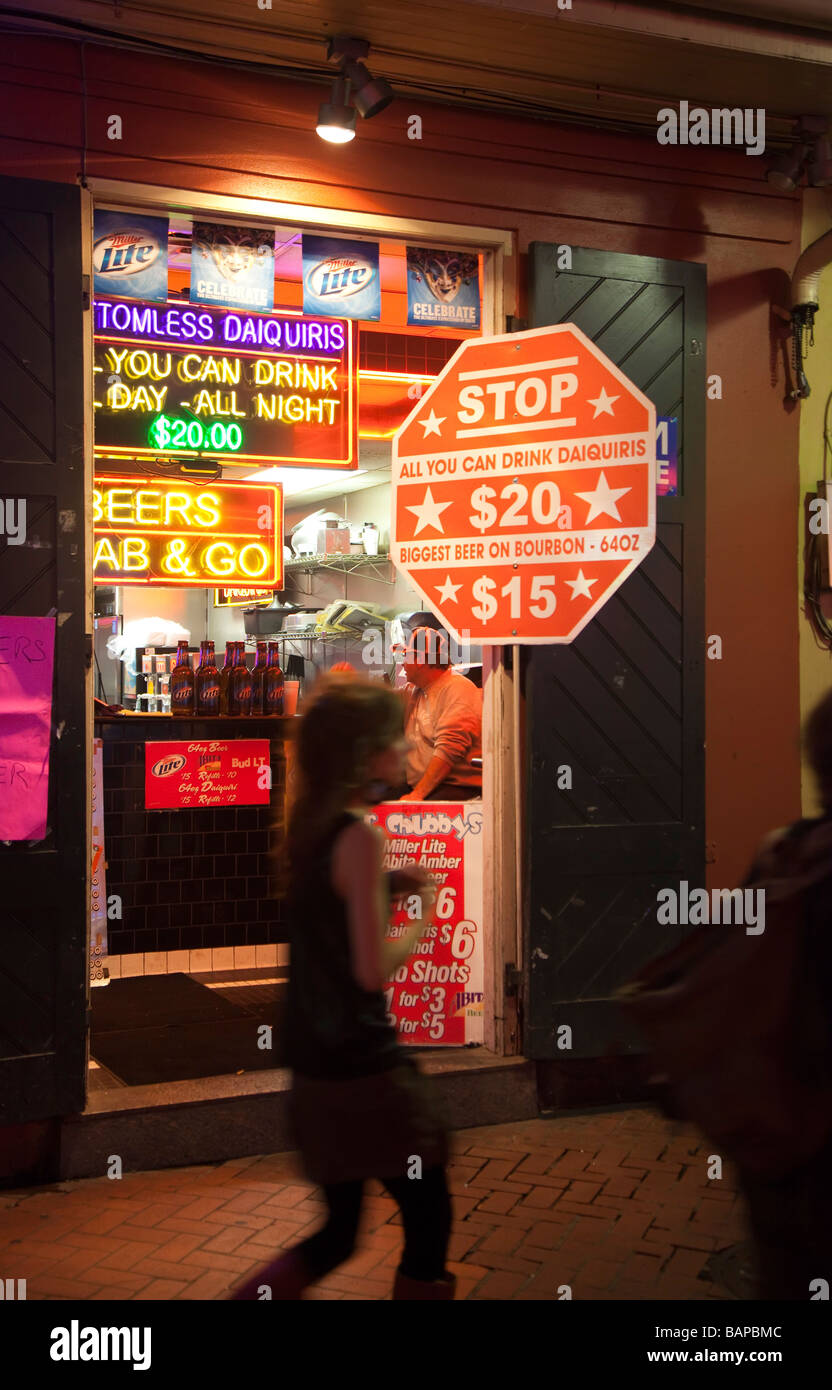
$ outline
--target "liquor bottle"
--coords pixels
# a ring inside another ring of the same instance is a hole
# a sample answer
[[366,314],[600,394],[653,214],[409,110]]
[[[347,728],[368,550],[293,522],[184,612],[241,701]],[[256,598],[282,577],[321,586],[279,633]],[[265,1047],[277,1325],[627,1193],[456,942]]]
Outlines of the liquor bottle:
[[279,651],[277,642],[268,642],[268,655],[264,686],[264,714],[269,715],[282,715],[284,707],[284,676],[279,664]]
[[170,683],[172,713],[176,715],[192,716],[195,711],[195,675],[190,660],[187,641],[179,641],[175,661]]
[[231,677],[229,704],[229,712],[239,716],[248,716],[251,712],[252,684],[252,677],[245,658],[244,642],[237,642],[236,647],[236,658]]
[[213,640],[201,643],[200,662],[196,676],[196,713],[201,716],[215,716],[219,715],[220,699],[219,674],[216,665]]
[[267,665],[267,645],[265,641],[258,641],[256,649],[256,659],[251,675],[252,680],[251,713],[253,715],[264,715],[265,677]]
[[224,664],[219,673],[220,701],[220,712],[223,716],[229,713],[229,703],[231,691],[231,679],[236,660],[236,642],[226,641]]

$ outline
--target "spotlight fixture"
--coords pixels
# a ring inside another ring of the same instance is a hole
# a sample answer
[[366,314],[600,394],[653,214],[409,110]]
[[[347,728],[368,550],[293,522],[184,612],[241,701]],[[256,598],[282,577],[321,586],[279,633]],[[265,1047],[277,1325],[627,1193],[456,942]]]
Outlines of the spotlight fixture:
[[817,141],[812,158],[808,166],[808,177],[810,185],[814,187],[827,187],[832,185],[832,141],[825,135]]
[[804,144],[798,144],[777,157],[771,164],[767,172],[767,180],[774,187],[782,191],[790,192],[795,190],[801,180],[805,160],[810,148]]
[[768,168],[766,176],[769,183],[782,191],[792,192],[799,186],[806,171],[810,187],[825,187],[832,184],[832,144],[827,134],[828,118],[823,116],[807,116],[800,117],[793,130],[793,143],[791,148],[773,159]]
[[320,105],[316,130],[319,136],[330,143],[343,144],[355,138],[356,110],[347,102],[349,81],[340,75],[333,82],[331,97],[329,102]]
[[368,56],[370,49],[369,41],[344,35],[338,35],[329,40],[327,51],[327,61],[337,67],[344,78],[348,79],[352,87],[354,105],[363,118],[371,118],[386,108],[394,98],[393,90],[384,78],[373,78],[362,60]]

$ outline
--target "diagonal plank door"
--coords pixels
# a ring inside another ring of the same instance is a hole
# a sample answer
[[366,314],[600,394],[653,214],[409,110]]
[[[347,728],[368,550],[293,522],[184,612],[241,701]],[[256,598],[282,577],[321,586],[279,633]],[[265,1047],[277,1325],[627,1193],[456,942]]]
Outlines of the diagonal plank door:
[[[85,411],[85,322],[82,272],[83,219],[89,220],[88,199],[77,187],[0,178],[0,498],[26,499],[26,541],[13,545],[0,533],[0,638],[4,616],[57,616],[46,838],[40,841],[0,843],[0,1127],[81,1110],[85,1096],[88,954],[87,793],[89,760],[86,649],[89,610],[85,547],[85,438],[91,437]],[[0,764],[4,731],[0,715]]]
[[585,1058],[602,1055],[612,1046],[635,1048],[610,997],[642,964],[675,944],[680,937],[656,921],[656,891],[686,878],[692,885],[704,882],[704,535],[705,269],[699,265],[572,248],[572,270],[557,269],[558,247],[537,242],[530,249],[530,327],[571,321],[584,331],[655,404],[657,415],[678,420],[678,496],[657,499],[657,540],[651,553],[572,644],[523,649],[526,705],[527,853],[522,1051],[531,1058]]

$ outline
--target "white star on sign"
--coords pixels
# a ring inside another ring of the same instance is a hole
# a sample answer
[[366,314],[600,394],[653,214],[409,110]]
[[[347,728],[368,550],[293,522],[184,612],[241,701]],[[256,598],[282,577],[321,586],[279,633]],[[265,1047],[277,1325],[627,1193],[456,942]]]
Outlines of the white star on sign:
[[618,395],[610,397],[603,386],[598,397],[594,399],[588,398],[588,404],[592,404],[595,408],[594,417],[592,418],[596,418],[602,413],[607,413],[612,416],[614,415],[613,406],[613,402],[620,398]]
[[436,502],[432,495],[431,489],[428,485],[422,504],[414,505],[407,505],[407,509],[411,511],[418,519],[418,523],[415,529],[414,536],[419,535],[422,530],[429,526],[444,534],[444,528],[441,522],[441,513],[451,505],[450,501],[442,503]]
[[425,438],[429,434],[435,434],[441,437],[441,431],[439,427],[447,417],[438,417],[432,407],[430,414],[418,422],[423,428]]
[[610,515],[617,521],[622,521],[617,506],[617,500],[632,489],[628,487],[617,489],[611,489],[602,470],[596,489],[592,492],[576,492],[576,496],[589,503],[590,507],[585,524],[588,524],[598,516],[604,514]]
[[566,580],[565,583],[571,586],[573,590],[571,598],[583,597],[592,598],[591,590],[591,586],[597,582],[597,578],[589,579],[584,576],[581,568],[576,578],[572,580]]
[[437,590],[441,602],[458,602],[456,595],[459,589],[462,585],[453,583],[449,575],[442,586],[434,586]]

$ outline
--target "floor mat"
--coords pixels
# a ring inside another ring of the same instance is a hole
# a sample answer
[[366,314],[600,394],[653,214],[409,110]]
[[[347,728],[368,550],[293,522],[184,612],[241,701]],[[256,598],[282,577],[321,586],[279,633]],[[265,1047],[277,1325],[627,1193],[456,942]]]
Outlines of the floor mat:
[[[183,975],[160,975],[114,980],[107,988],[94,991],[90,1043],[90,1056],[126,1085],[157,1084],[273,1068],[283,1065],[280,1045],[282,1008],[272,1000],[245,998],[246,989],[238,990],[242,998],[234,1000]],[[259,1047],[261,1023],[272,1024],[272,1049]]]
[[175,973],[113,979],[108,986],[91,991],[91,1030],[93,1038],[98,1034],[124,1031],[128,1029],[206,1021],[226,1017],[238,1016],[243,1012],[237,1005],[183,973]]

